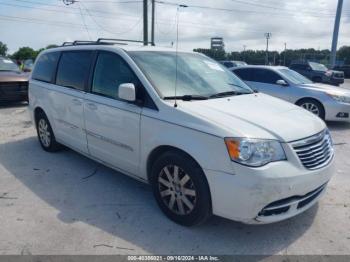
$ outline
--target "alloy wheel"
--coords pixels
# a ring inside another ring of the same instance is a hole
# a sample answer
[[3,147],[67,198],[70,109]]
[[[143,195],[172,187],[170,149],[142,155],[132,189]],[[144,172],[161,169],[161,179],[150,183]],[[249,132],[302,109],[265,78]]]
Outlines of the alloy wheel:
[[196,205],[197,195],[195,187],[193,182],[191,178],[183,169],[178,166],[174,165],[166,165],[161,171],[158,177],[158,183],[160,195],[162,199],[165,204],[170,210],[176,214],[181,215],[186,215],[192,212]]
[[51,133],[50,133],[48,124],[46,120],[42,118],[41,118],[38,123],[38,131],[41,143],[42,143],[44,147],[49,147],[51,142]]
[[307,103],[300,104],[302,105],[300,106],[312,113],[318,116],[319,116],[320,112],[318,107],[315,104],[307,102]]

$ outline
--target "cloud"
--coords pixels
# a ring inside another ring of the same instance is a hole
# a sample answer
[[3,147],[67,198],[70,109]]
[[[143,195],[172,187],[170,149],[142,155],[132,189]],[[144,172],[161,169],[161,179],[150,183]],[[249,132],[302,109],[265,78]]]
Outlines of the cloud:
[[[210,37],[217,36],[223,36],[227,51],[242,50],[244,44],[249,49],[265,49],[265,43],[264,32],[271,32],[270,50],[282,50],[285,42],[289,48],[330,48],[334,23],[334,16],[337,1],[331,0],[316,0],[312,1],[296,0],[283,1],[273,0],[266,1],[250,0],[221,0],[217,1],[201,0],[171,0],[177,2],[190,5],[179,13],[179,47],[188,50],[199,47],[208,48],[210,44]],[[10,1],[15,4],[48,9],[53,11],[16,7],[1,7],[0,15],[23,17],[48,21],[60,21],[56,23],[49,22],[45,25],[1,20],[2,25],[0,30],[1,40],[9,45],[11,53],[21,46],[31,46],[38,48],[54,43],[59,44],[65,41],[79,39],[88,39],[88,34],[93,39],[100,37],[126,38],[142,40],[142,3],[120,4],[109,2],[94,2],[81,0],[81,4],[77,3],[67,7],[58,1],[51,0],[37,4],[28,4],[18,1]],[[156,43],[167,46],[176,41],[176,6],[157,3],[156,8],[156,29],[155,33]],[[344,1],[344,5],[339,38],[339,46],[350,43],[350,1]],[[229,9],[234,11],[226,11],[207,8],[201,8],[197,6],[206,6],[218,9]],[[83,10],[84,20],[80,13],[79,7]],[[85,30],[84,21],[89,33]]]

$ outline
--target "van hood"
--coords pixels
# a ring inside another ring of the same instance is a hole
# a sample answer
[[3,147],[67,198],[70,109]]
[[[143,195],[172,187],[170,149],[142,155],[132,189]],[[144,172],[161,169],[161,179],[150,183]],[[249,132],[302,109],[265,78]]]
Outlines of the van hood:
[[[211,124],[211,128],[216,126],[216,134],[222,136],[245,137],[265,139],[276,139],[282,142],[288,142],[305,138],[320,132],[326,128],[325,124],[322,120],[305,110],[292,104],[279,99],[263,94],[259,93],[257,94],[241,95],[230,97],[197,101],[179,101],[178,104],[179,109]],[[213,133],[213,130],[203,130],[207,132]],[[197,122],[192,124],[198,127]],[[201,130],[206,125],[202,124]]]
[[19,71],[0,71],[0,82],[23,82],[28,81],[29,78],[29,74],[28,73],[24,73]]

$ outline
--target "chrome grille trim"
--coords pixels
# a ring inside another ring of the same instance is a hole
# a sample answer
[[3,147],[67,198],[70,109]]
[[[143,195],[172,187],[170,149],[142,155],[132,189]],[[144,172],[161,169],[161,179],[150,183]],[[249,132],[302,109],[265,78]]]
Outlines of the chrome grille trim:
[[328,130],[327,129],[313,136],[300,140],[291,143],[294,150],[298,156],[301,162],[305,168],[312,170],[321,168],[329,164],[333,157],[334,153],[332,140]]

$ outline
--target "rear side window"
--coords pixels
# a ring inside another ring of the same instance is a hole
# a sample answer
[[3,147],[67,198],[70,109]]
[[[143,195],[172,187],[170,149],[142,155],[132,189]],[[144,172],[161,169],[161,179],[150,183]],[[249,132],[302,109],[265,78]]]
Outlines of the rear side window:
[[270,70],[262,69],[255,69],[254,72],[254,80],[255,82],[259,82],[271,84],[276,84],[277,81],[282,79],[278,74]]
[[233,71],[234,75],[235,74],[243,80],[246,81],[253,81],[253,71],[254,70],[246,68],[248,69],[238,69]]
[[63,52],[59,62],[57,74],[56,79],[56,84],[58,85],[76,89],[79,90],[84,90],[85,83],[89,74],[90,64],[92,55],[92,51],[70,51],[68,52]]
[[291,69],[302,70],[306,70],[308,66],[304,64],[295,64],[290,66]]
[[51,53],[44,54],[39,57],[34,69],[32,73],[32,78],[36,80],[47,82],[52,82],[54,77],[56,67],[58,59],[59,59],[60,52],[49,52]]
[[131,70],[124,60],[119,56],[115,54],[106,52],[101,52],[98,56],[96,63],[95,68],[92,86],[92,91],[93,93],[113,98],[118,99],[118,89],[120,84],[127,83],[133,83],[137,88],[140,84],[139,81],[135,75]]
[[234,64],[231,62],[225,62],[223,63],[225,67],[229,68],[234,67]]

